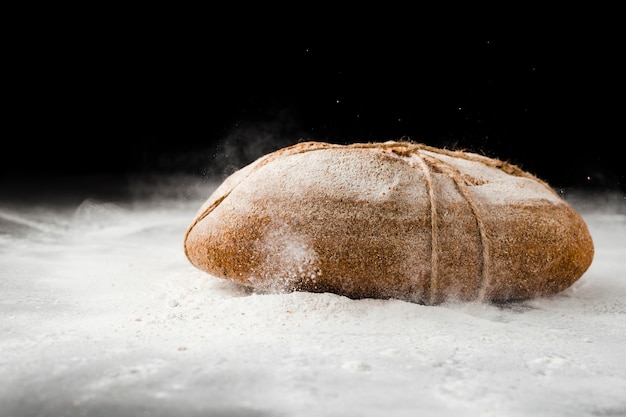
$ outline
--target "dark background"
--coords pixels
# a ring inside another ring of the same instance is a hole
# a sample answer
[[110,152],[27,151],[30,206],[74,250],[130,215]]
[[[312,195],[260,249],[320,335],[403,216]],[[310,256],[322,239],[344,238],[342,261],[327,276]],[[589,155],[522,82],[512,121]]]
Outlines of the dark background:
[[420,30],[404,21],[384,28],[372,20],[346,31],[320,20],[277,29],[264,24],[215,27],[221,17],[213,14],[208,20],[179,21],[140,19],[87,19],[32,25],[13,35],[5,65],[11,74],[5,78],[6,122],[0,162],[0,182],[39,181],[42,185],[56,178],[180,173],[222,177],[265,153],[306,139],[343,143],[407,138],[433,146],[467,150],[510,161],[562,189],[626,190],[623,148],[623,49],[619,27],[602,22],[561,25],[527,23],[510,31],[439,28],[435,30]]

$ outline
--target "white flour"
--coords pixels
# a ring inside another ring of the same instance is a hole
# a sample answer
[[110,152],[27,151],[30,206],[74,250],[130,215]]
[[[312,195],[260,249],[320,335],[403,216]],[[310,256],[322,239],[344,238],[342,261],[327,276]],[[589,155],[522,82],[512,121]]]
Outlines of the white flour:
[[[185,228],[210,190],[202,190],[193,199],[161,200],[154,198],[130,202],[95,201],[86,197],[83,204],[59,208],[45,204],[0,206],[0,415],[11,417],[39,415],[94,416],[116,415],[339,416],[561,416],[626,415],[626,212],[622,209],[594,208],[593,201],[585,200],[584,217],[593,236],[597,252],[591,268],[574,286],[555,297],[505,305],[468,303],[427,306],[392,300],[351,300],[337,295],[301,293],[257,294],[205,274],[190,265],[182,252]],[[310,254],[302,244],[284,248],[292,257],[306,259]]]

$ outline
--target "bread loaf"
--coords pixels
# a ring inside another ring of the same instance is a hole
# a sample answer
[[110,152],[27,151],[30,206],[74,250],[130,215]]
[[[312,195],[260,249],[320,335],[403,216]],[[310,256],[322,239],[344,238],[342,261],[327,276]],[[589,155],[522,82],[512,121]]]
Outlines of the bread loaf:
[[186,256],[194,266],[212,275],[263,291],[295,291],[330,292],[353,298],[393,298],[432,305],[448,300],[508,301],[555,294],[569,287],[582,276],[591,264],[594,254],[592,238],[582,217],[545,182],[514,165],[473,153],[441,149],[407,141],[362,144],[342,145],[320,142],[304,142],[267,154],[229,176],[198,210],[185,235],[184,248]]

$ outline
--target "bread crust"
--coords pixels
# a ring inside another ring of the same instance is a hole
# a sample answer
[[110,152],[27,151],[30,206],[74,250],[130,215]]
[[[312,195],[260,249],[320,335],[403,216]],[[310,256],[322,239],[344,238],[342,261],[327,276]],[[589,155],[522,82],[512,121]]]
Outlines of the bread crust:
[[592,238],[582,217],[543,181],[512,164],[473,153],[441,149],[406,141],[362,144],[338,145],[322,142],[305,142],[265,155],[228,177],[201,206],[184,236],[185,255],[193,265],[209,274],[264,291],[296,291],[331,292],[353,298],[394,298],[426,304],[436,304],[450,299],[463,300],[506,301],[555,294],[569,287],[583,275],[593,260],[594,250]]

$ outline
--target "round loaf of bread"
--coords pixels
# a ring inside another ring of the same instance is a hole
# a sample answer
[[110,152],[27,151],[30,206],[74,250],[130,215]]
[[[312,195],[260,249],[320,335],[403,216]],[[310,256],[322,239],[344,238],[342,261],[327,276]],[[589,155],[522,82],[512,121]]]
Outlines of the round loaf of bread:
[[304,142],[267,154],[229,176],[199,209],[185,236],[184,253],[194,266],[212,275],[263,291],[295,291],[330,292],[353,298],[393,298],[432,305],[448,300],[508,301],[555,294],[569,287],[582,276],[591,264],[594,254],[592,238],[582,217],[545,182],[511,164],[474,153],[445,150],[407,141],[362,144],[342,145],[320,142]]

